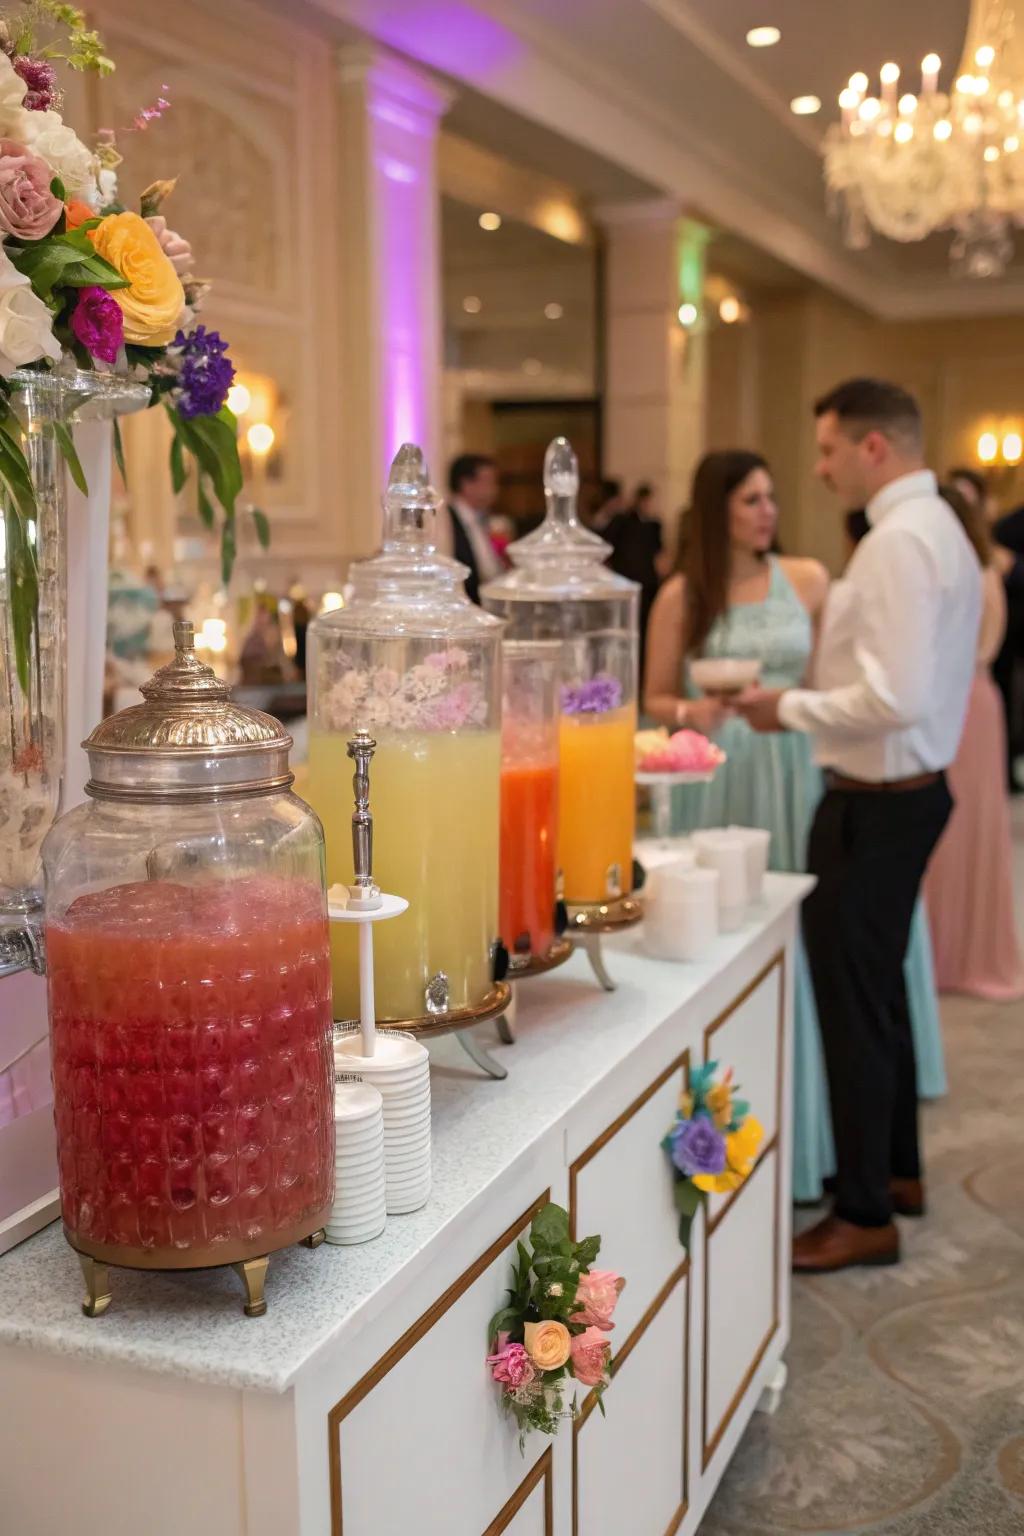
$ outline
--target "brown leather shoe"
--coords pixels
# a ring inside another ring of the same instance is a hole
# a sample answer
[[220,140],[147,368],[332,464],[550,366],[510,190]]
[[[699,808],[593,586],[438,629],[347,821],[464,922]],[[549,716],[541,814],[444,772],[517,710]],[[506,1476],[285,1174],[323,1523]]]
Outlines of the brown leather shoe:
[[893,1222],[883,1227],[861,1227],[848,1222],[833,1214],[795,1238],[793,1245],[792,1268],[796,1273],[829,1273],[856,1266],[878,1266],[897,1264],[900,1259],[899,1234]]
[[926,1210],[923,1182],[919,1179],[899,1178],[893,1177],[890,1183],[890,1191],[894,1213],[899,1216],[913,1218],[924,1217]]

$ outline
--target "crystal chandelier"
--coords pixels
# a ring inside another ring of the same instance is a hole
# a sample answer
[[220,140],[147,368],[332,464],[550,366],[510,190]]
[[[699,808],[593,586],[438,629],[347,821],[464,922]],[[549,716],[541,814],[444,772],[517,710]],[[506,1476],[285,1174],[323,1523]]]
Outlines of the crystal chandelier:
[[960,70],[950,95],[938,91],[939,57],[932,52],[922,61],[920,93],[900,92],[900,68],[892,62],[881,66],[879,96],[870,95],[868,76],[856,73],[839,96],[842,121],[829,129],[824,146],[824,170],[830,203],[842,219],[846,244],[857,250],[869,244],[871,229],[898,242],[916,242],[940,230],[952,230],[951,260],[955,271],[972,277],[1000,275],[1013,253],[1012,227],[1024,225],[1024,38],[1017,36],[1013,6],[1001,0],[973,0]]

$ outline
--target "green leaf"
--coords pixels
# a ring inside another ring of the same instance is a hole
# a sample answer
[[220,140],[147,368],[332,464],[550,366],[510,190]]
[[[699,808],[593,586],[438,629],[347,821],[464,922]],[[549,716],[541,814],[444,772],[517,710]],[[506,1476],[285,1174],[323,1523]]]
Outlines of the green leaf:
[[185,420],[173,406],[167,406],[175,431],[211,482],[217,498],[226,514],[233,514],[237,498],[242,488],[242,474],[237,445],[237,420],[225,406],[217,415],[195,417]]
[[62,422],[57,422],[54,426],[56,439],[74,484],[84,496],[88,496],[88,486],[69,426]]
[[259,509],[253,507],[251,515],[254,523],[258,541],[263,550],[269,549],[271,540],[270,524],[266,514]]
[[689,1253],[693,1217],[685,1214],[681,1214],[679,1225],[679,1241],[684,1250]]
[[704,1199],[704,1193],[700,1190],[687,1178],[675,1180],[674,1191],[674,1201],[676,1208],[680,1213],[692,1218]]
[[28,539],[25,520],[4,496],[4,522],[12,623],[15,651],[15,665],[20,687],[25,694],[29,693],[30,679],[31,640],[38,618],[38,575],[34,550]]
[[43,240],[23,245],[8,244],[5,249],[15,267],[29,279],[36,294],[45,302],[52,302],[55,287],[99,286],[107,289],[117,289],[129,286],[129,280],[121,276],[113,266],[95,252],[87,235],[81,229],[47,236]]
[[198,514],[205,527],[212,532],[215,522],[215,513],[214,508],[207,494],[203,481],[203,478],[201,474],[197,478],[197,494]]
[[236,556],[236,537],[235,526],[233,516],[225,520],[222,530],[221,539],[221,568],[223,585],[227,587],[230,581]]
[[51,181],[50,186],[50,193],[62,203],[66,201],[66,190],[63,182],[60,177],[55,175]]
[[487,1338],[489,1347],[494,1344],[499,1333],[506,1331],[510,1333],[518,1327],[520,1314],[516,1308],[506,1307],[499,1310],[491,1320],[488,1326]]
[[183,456],[182,443],[179,436],[176,432],[171,441],[169,456],[172,489],[176,495],[180,493],[184,486],[186,478],[186,473]]
[[553,1203],[548,1203],[534,1217],[531,1229],[531,1240],[535,1253],[538,1247],[549,1249],[557,1248],[560,1244],[569,1242],[569,1219],[566,1211]]
[[595,1263],[600,1251],[601,1241],[600,1236],[590,1236],[575,1245],[575,1256],[582,1270],[587,1270]]
[[113,443],[115,462],[119,472],[125,489],[127,490],[128,486],[125,463],[123,444],[119,421],[115,419],[113,426]]

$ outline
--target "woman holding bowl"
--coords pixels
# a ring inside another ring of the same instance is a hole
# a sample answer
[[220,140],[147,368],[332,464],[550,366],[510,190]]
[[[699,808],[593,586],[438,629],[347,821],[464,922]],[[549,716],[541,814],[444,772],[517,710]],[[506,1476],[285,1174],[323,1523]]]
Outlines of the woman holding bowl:
[[[712,736],[728,757],[711,783],[676,790],[672,830],[681,833],[733,824],[771,831],[770,868],[786,873],[805,869],[806,839],[823,784],[804,733],[758,734],[733,713],[721,689],[739,681],[736,668],[709,669],[708,663],[749,663],[763,687],[800,687],[810,670],[830,578],[819,562],[772,554],[779,517],[770,470],[761,455],[739,449],[708,453],[697,466],[677,572],[661,588],[650,617],[644,685],[644,711],[669,729],[688,727]],[[796,965],[794,1199],[813,1202],[822,1196],[822,1180],[833,1171],[831,1127],[813,992],[801,948]],[[921,909],[915,919],[907,961],[908,996],[915,1033],[921,1096],[930,1098],[946,1091],[927,923]],[[703,683],[716,692],[702,692],[693,675],[695,662]]]

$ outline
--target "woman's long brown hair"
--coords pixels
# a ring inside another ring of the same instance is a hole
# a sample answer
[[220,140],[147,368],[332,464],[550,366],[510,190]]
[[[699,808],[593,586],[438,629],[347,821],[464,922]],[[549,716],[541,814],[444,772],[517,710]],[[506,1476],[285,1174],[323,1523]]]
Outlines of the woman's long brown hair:
[[982,508],[973,504],[952,482],[939,485],[939,494],[950,505],[960,521],[981,565],[984,570],[992,563],[994,555],[994,543]]
[[688,619],[684,643],[684,654],[699,654],[716,620],[727,611],[731,556],[728,505],[730,496],[753,470],[769,468],[763,456],[747,450],[721,450],[706,454],[697,466],[693,481],[690,506],[684,517],[680,538],[677,568],[685,578],[685,594]]

